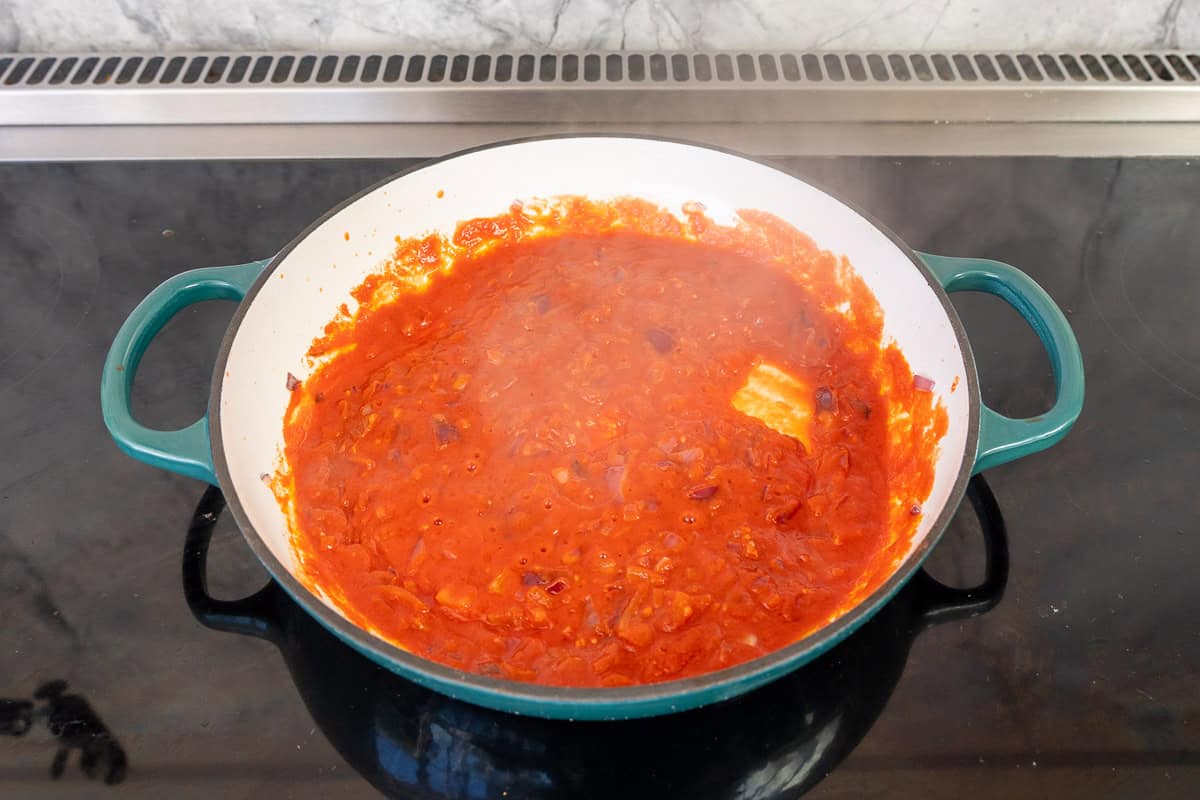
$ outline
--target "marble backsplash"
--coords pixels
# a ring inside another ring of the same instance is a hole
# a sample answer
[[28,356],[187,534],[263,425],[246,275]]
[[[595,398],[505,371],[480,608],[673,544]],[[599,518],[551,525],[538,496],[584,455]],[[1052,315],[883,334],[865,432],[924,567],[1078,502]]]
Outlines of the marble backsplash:
[[743,0],[292,0],[0,0],[0,51],[51,52],[99,50],[144,51],[317,49],[323,51],[454,49],[721,49],[725,48],[870,49],[1200,48],[1200,0]]

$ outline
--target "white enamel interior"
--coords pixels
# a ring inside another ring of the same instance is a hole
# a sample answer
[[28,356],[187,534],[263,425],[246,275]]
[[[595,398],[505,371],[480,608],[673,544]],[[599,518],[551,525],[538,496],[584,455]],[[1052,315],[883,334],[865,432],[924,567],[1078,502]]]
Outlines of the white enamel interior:
[[233,485],[222,488],[235,492],[251,524],[277,559],[292,570],[296,565],[285,518],[260,476],[274,471],[282,443],[282,420],[289,399],[285,376],[290,372],[303,379],[309,371],[304,353],[342,303],[354,304],[348,293],[392,251],[395,236],[410,237],[436,230],[451,234],[460,220],[504,212],[514,200],[576,193],[598,199],[629,195],[644,198],[678,212],[683,202],[700,201],[717,222],[731,223],[737,208],[763,209],[783,218],[814,238],[819,247],[846,255],[877,296],[885,314],[885,338],[897,341],[915,373],[929,376],[949,413],[949,430],[941,445],[934,486],[912,547],[920,545],[951,495],[968,438],[969,410],[966,369],[955,332],[933,289],[900,249],[864,217],[823,192],[781,172],[735,156],[699,147],[641,139],[585,138],[525,142],[473,152],[401,176],[341,209],[299,242],[252,301],[232,342],[221,390],[220,433]]

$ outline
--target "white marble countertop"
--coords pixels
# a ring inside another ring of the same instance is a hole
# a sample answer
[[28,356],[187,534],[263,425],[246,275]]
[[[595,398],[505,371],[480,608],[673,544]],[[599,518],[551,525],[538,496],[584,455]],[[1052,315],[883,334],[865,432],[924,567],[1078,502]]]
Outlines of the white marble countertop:
[[1060,48],[1139,49],[1200,47],[1200,0],[825,0],[819,3],[802,0],[469,0],[253,0],[0,0],[0,51],[53,52],[96,50],[134,51],[314,49],[328,51],[533,48],[559,50],[586,49],[1023,49]]

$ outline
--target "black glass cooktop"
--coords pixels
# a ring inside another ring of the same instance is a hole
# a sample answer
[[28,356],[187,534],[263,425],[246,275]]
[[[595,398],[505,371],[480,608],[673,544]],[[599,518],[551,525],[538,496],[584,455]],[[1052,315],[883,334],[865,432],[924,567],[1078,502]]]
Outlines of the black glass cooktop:
[[[468,797],[1004,797],[1194,797],[1200,794],[1200,491],[1200,161],[1147,160],[780,158],[782,166],[864,207],[918,249],[1007,260],[1035,277],[1065,309],[1083,348],[1089,384],[1085,411],[1069,438],[1049,452],[992,470],[976,481],[945,539],[919,576],[861,631],[806,669],[750,696],[686,715],[623,723],[553,723],[487,712],[428,693],[365,662],[319,628],[272,584],[242,541],[216,490],[136,463],[117,452],[100,419],[97,384],[107,346],[128,312],[159,280],[190,267],[239,263],[271,255],[327,208],[407,162],[133,163],[0,166],[0,793],[4,797]],[[154,342],[137,377],[134,410],[150,425],[178,428],[202,413],[215,352],[233,306],[215,301],[186,311]],[[1049,406],[1053,391],[1048,362],[1034,334],[994,297],[955,295],[979,364],[984,398],[1001,412],[1028,417]]]

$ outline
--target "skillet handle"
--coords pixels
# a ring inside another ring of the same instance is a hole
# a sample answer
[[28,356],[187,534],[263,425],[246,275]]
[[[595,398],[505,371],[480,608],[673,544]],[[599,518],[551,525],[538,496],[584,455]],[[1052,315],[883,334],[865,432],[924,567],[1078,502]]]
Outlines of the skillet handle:
[[118,446],[131,457],[148,464],[213,484],[217,484],[210,447],[207,415],[180,430],[166,431],[147,428],[132,418],[131,393],[137,369],[148,346],[169,320],[189,305],[212,299],[242,300],[271,258],[241,265],[198,269],[172,276],[157,287],[132,311],[119,330],[108,353],[101,377],[101,405],[105,423]]
[[185,542],[182,570],[184,594],[190,610],[200,623],[215,630],[240,634],[264,639],[279,645],[283,639],[283,629],[280,619],[280,589],[274,580],[255,593],[241,600],[231,601],[214,599],[208,592],[206,566],[208,550],[214,528],[226,503],[219,488],[210,485],[205,492],[195,512]]
[[917,253],[947,292],[980,291],[996,295],[1014,307],[1039,336],[1050,358],[1056,384],[1056,400],[1051,409],[1043,415],[1026,419],[1013,419],[981,405],[979,441],[974,468],[976,473],[1048,448],[1063,438],[1081,413],[1085,386],[1084,368],[1080,349],[1073,332],[1063,313],[1047,293],[1025,273],[1007,264],[986,259],[960,258]]
[[1009,558],[1006,527],[996,499],[982,476],[976,475],[968,483],[967,496],[978,518],[983,536],[985,549],[985,578],[980,585],[967,589],[951,588],[937,581],[924,569],[920,570],[910,584],[916,594],[915,605],[919,628],[922,629],[946,622],[968,618],[984,613],[997,605],[1003,596],[1009,573]]

